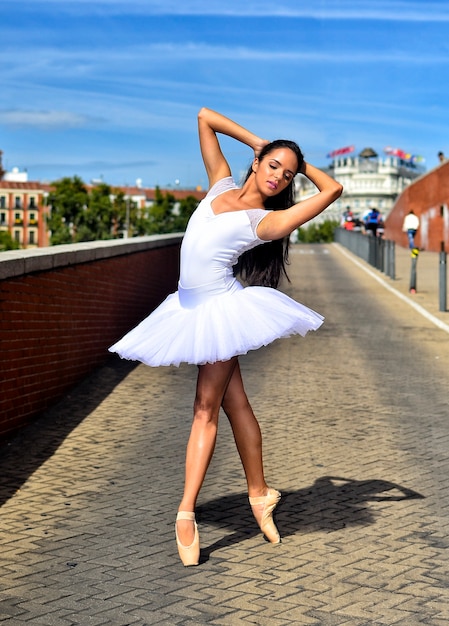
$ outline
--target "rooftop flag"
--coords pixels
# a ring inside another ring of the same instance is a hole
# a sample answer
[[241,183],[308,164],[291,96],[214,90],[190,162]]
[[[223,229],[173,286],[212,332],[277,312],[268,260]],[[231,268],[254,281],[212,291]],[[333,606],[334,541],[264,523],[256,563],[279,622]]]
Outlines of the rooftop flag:
[[426,159],[419,155],[413,155],[402,150],[397,148],[393,148],[388,146],[384,148],[384,152],[388,155],[395,156],[405,161],[409,161],[413,163],[422,162]]
[[408,160],[412,155],[398,148],[395,148],[388,146],[384,148],[384,152],[389,155],[394,156],[396,156],[404,160]]
[[355,150],[355,146],[351,145],[353,146],[348,146],[338,149],[335,150],[329,153],[328,152],[327,158],[334,158],[334,157],[343,155],[351,153]]

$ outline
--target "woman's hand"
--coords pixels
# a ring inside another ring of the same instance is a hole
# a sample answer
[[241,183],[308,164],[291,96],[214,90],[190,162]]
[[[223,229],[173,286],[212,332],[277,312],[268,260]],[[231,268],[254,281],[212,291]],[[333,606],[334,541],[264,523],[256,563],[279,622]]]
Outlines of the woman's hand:
[[256,143],[253,148],[254,150],[255,157],[258,158],[260,154],[264,147],[270,143],[270,141],[269,140],[261,139],[260,137]]
[[223,154],[217,137],[217,133],[221,133],[239,141],[252,149],[257,157],[263,147],[271,142],[261,138],[232,120],[213,110],[204,107],[199,111],[198,118],[200,146],[209,181],[210,186],[222,178],[230,175],[230,168]]

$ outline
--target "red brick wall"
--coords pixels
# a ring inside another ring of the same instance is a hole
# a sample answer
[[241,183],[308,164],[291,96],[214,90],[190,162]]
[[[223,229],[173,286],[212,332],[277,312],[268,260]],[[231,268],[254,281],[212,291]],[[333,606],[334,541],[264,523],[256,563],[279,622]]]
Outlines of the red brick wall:
[[449,162],[446,162],[421,177],[405,189],[395,204],[385,223],[385,238],[392,240],[402,246],[407,246],[407,236],[402,231],[402,226],[405,215],[411,210],[420,218],[420,228],[415,239],[416,245],[425,250],[437,252],[441,251],[441,242],[444,242],[445,250],[449,252]]
[[110,356],[106,349],[159,304],[167,294],[176,289],[179,261],[179,245],[169,245],[140,252],[4,279],[0,284],[0,385],[0,439],[20,428],[54,403],[79,381]]

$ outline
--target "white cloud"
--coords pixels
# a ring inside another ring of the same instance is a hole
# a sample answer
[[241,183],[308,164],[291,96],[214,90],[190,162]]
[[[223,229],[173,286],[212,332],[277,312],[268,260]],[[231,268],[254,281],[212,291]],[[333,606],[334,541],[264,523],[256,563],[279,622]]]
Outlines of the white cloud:
[[155,164],[155,160],[121,161],[112,161],[102,160],[94,161],[72,159],[74,160],[59,161],[46,163],[39,160],[37,163],[32,162],[28,164],[36,170],[44,169],[51,169],[66,168],[78,170],[87,169],[99,171],[114,170],[126,168],[135,169],[152,166]]
[[279,0],[275,3],[271,0],[226,0],[226,2],[210,2],[210,0],[132,0],[125,2],[121,0],[40,0],[33,2],[29,0],[16,0],[16,5],[36,6],[48,4],[59,5],[59,10],[75,13],[90,13],[140,15],[217,15],[243,17],[258,17],[313,18],[323,20],[351,20],[356,19],[365,20],[434,22],[449,21],[449,6],[445,0],[425,2],[415,2],[408,0],[378,0],[374,3],[370,0],[339,0],[323,0],[312,3],[301,2],[300,0]]
[[25,126],[45,128],[49,129],[54,128],[67,128],[80,127],[85,125],[91,120],[86,116],[66,111],[44,111],[22,110],[0,110],[0,123],[11,126],[18,126],[23,127]]
[[[387,63],[396,62],[419,64],[447,63],[449,59],[449,53],[432,54],[434,53],[416,55],[415,50],[405,51],[392,49],[378,50],[374,54],[372,48],[365,51],[358,50],[356,55],[353,50],[339,50],[337,55],[335,49],[295,50],[287,50],[271,49],[268,45],[259,48],[239,46],[221,46],[191,43],[179,44],[168,43],[146,46],[135,50],[133,54],[134,58],[183,60],[268,61],[275,62],[279,61],[296,62],[301,61],[339,64],[378,63],[383,62]],[[128,55],[132,51],[128,49]],[[123,53],[119,58],[123,59]]]
[[[335,45],[325,48],[294,50],[271,48],[267,45],[263,46],[214,45],[186,41],[179,43],[169,42],[161,44],[133,45],[119,48],[106,48],[96,51],[94,56],[90,48],[81,48],[77,50],[63,50],[59,48],[28,48],[24,45],[19,52],[5,51],[1,54],[4,65],[3,75],[5,79],[13,80],[19,76],[23,79],[31,76],[39,69],[41,73],[45,70],[46,76],[59,76],[66,77],[69,70],[72,79],[85,79],[96,76],[102,81],[116,78],[125,79],[129,76],[136,78],[145,74],[145,70],[152,63],[161,68],[167,62],[179,62],[198,61],[207,63],[219,61],[292,62],[322,63],[344,65],[391,63],[410,63],[416,65],[449,63],[449,50],[416,54],[414,49],[407,50],[395,49],[394,45],[390,48],[382,50],[367,46],[365,50],[355,50],[348,46],[344,49],[336,49]],[[115,71],[111,77],[111,67]]]

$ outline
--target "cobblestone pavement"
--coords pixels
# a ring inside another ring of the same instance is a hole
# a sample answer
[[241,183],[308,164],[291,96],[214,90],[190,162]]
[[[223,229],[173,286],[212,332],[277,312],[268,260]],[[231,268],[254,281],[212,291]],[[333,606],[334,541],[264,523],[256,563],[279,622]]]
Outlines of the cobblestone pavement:
[[247,502],[244,478],[226,419],[222,418],[216,451],[202,491],[197,514],[202,548],[201,564],[195,568],[185,568],[179,563],[174,538],[174,518],[182,487],[184,446],[189,432],[196,368],[190,367],[152,369],[112,359],[37,423],[25,430],[2,451],[0,481],[2,549],[0,557],[0,623],[51,626],[84,625],[237,625],[282,626],[291,624],[324,626],[413,625],[447,626],[449,619],[449,334],[416,311],[334,245],[294,246],[289,293],[327,316],[323,328],[305,338],[285,339],[240,359],[247,389],[263,429],[267,479],[284,494],[276,518],[284,543],[274,546],[265,542],[258,531]]

